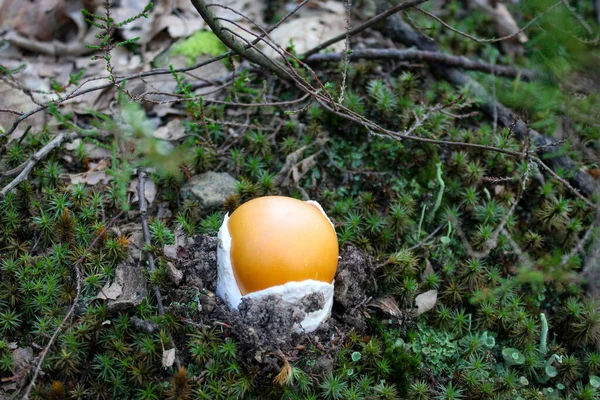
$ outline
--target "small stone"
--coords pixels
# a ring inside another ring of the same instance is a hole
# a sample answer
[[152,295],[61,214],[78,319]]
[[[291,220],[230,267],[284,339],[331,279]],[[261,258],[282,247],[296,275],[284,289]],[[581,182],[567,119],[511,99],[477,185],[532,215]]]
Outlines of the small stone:
[[163,248],[163,252],[166,257],[170,259],[177,259],[177,246],[173,245],[165,245]]
[[175,267],[173,263],[169,262],[167,262],[167,274],[170,280],[177,286],[179,286],[183,278],[183,274],[180,270]]
[[202,212],[211,212],[225,204],[226,199],[230,196],[236,194],[236,179],[226,173],[214,172],[210,171],[193,177],[190,183],[185,185],[181,190],[182,198],[196,197],[200,204],[200,208]]
[[143,240],[143,233],[140,229],[131,233],[130,237],[129,246],[129,252],[132,258],[137,261],[141,260],[142,256]]
[[118,265],[115,274],[115,278],[113,284],[120,286],[121,291],[115,300],[109,300],[107,307],[109,311],[121,311],[137,307],[147,295],[146,280],[143,273],[142,268],[137,266],[131,258]]
[[198,310],[206,315],[212,313],[215,308],[216,304],[216,299],[214,293],[207,291],[204,293],[200,292],[199,299]]
[[152,334],[159,331],[160,330],[160,326],[152,321],[148,320],[141,319],[134,315],[131,319],[132,324],[135,329],[139,331],[142,331],[147,333]]
[[12,373],[17,374],[21,372],[28,367],[33,359],[33,349],[30,347],[21,348],[19,347],[12,352],[11,356],[13,363],[13,368]]

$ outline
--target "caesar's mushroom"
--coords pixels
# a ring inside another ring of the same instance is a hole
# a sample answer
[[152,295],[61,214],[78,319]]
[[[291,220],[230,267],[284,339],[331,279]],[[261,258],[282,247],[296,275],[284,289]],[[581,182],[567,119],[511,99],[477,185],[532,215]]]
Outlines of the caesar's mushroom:
[[257,298],[269,295],[279,296],[286,305],[293,306],[298,304],[304,296],[314,293],[323,293],[326,302],[321,309],[309,313],[300,325],[302,330],[311,331],[330,315],[333,298],[333,282],[337,268],[339,248],[334,227],[318,203],[311,201],[305,202],[291,198],[279,196],[266,196],[249,201],[238,208],[230,216],[226,216],[219,232],[218,269],[217,293],[232,309],[236,309],[244,297]]

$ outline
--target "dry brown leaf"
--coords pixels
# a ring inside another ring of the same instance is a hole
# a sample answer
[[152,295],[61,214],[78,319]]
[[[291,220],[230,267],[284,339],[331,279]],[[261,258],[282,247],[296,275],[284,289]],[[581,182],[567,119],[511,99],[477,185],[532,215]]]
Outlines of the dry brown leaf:
[[284,386],[288,380],[290,375],[292,372],[292,368],[289,362],[284,358],[283,360],[284,362],[282,367],[279,373],[275,377],[272,382],[279,384],[280,386]]
[[[156,196],[157,190],[155,183],[151,180],[144,180],[144,196],[149,206],[153,202]],[[138,201],[138,192],[137,188],[139,181],[138,177],[131,181],[129,186],[128,191],[133,193],[132,203]]]
[[69,177],[71,184],[77,184],[81,183],[86,184],[92,186],[99,184],[108,184],[112,179],[112,177],[106,174],[106,171],[95,171],[78,174],[70,174]]
[[[83,147],[86,157],[90,160],[104,159],[106,162],[106,159],[110,159],[112,155],[108,149],[89,143],[84,143]],[[80,145],[82,139],[76,139],[69,143],[65,144],[64,148],[69,151],[73,151],[77,149]]]
[[[284,165],[278,174],[274,177],[274,184],[277,186],[289,186],[292,184],[297,185],[301,178],[316,165],[316,157],[320,154],[320,150],[314,154],[304,159],[300,160],[304,152],[309,146],[304,146],[288,155]],[[326,139],[316,142],[319,146],[325,143]]]
[[122,291],[122,286],[115,281],[114,283],[107,282],[97,295],[96,298],[106,300],[115,300],[121,295]]
[[18,0],[7,0],[0,9],[0,30],[11,29],[26,37],[44,41],[51,41],[62,27],[71,22],[68,16],[68,10],[66,0],[36,0],[33,2]]
[[387,297],[382,297],[372,300],[368,305],[372,307],[378,308],[386,314],[396,318],[400,318],[402,316],[402,312],[399,308],[398,304],[396,302],[392,297],[386,296]]
[[426,257],[425,262],[425,268],[421,275],[421,280],[424,281],[427,276],[430,275],[434,274],[435,272],[432,266],[430,261]]
[[175,118],[171,120],[164,126],[158,128],[153,134],[154,137],[158,139],[165,140],[173,141],[178,140],[186,136],[185,129],[180,119]]
[[[301,54],[325,41],[346,31],[346,17],[343,3],[334,1],[316,2],[317,7],[307,8],[302,8],[297,14],[299,18],[288,20],[270,34],[270,37],[277,43],[284,48],[290,46],[290,40],[293,42],[296,54]],[[342,41],[333,45],[328,48],[338,52],[344,50],[344,42]],[[276,57],[276,52],[268,46],[264,48],[265,53],[272,57]]]

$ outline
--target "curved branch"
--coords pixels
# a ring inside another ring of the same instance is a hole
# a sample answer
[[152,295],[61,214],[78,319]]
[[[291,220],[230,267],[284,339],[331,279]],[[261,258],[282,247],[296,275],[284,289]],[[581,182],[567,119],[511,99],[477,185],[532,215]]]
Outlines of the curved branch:
[[220,21],[210,9],[208,5],[203,0],[191,0],[192,4],[216,36],[229,48],[235,53],[244,58],[273,72],[282,79],[289,80],[293,79],[290,73],[285,69],[283,65],[269,58],[251,46],[248,46],[236,38],[234,34],[223,26]]

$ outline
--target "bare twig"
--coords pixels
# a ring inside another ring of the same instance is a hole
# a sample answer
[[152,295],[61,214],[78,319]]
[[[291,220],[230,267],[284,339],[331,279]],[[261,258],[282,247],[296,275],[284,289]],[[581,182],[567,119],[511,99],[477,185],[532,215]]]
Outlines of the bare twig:
[[[40,105],[37,108],[24,113],[17,118],[6,132],[0,134],[0,139],[13,133],[20,124],[26,119],[44,110],[48,109],[50,103],[57,105],[76,97],[100,90],[104,90],[113,86],[113,82],[109,82],[105,84],[82,90],[85,85],[93,81],[100,79],[108,79],[106,78],[93,78],[83,82],[72,91],[66,95],[47,104]],[[131,81],[153,76],[168,75],[173,73],[167,68],[160,68],[124,76],[115,76],[115,83],[120,84],[126,81]],[[184,73],[198,69],[202,67],[224,59],[235,53],[233,51],[229,51],[220,55],[198,63],[189,67],[174,69],[175,73]],[[269,33],[298,11],[309,0],[305,0],[300,3],[277,23],[268,29]],[[266,35],[262,35],[253,41],[253,45],[257,43]]]
[[0,113],[8,113],[13,114],[19,116],[23,115],[23,113],[15,110],[5,108],[1,108],[0,106]]
[[351,27],[351,7],[352,5],[351,0],[345,0],[346,21],[346,34],[345,43],[342,62],[343,69],[342,74],[342,80],[340,90],[340,95],[338,99],[338,103],[342,104],[343,103],[346,86],[347,72],[349,59],[348,58],[350,50],[350,34],[349,34]]
[[490,64],[477,60],[473,60],[463,56],[457,56],[436,51],[431,51],[411,49],[366,49],[352,52],[350,55],[337,53],[322,53],[313,55],[305,59],[306,63],[327,62],[334,62],[342,60],[347,57],[351,62],[359,59],[372,60],[418,61],[443,64],[448,66],[457,67],[465,69],[484,72],[512,78],[516,77],[520,77],[524,80],[532,80],[535,76],[534,71],[524,70],[509,66]]
[[422,246],[426,243],[441,230],[444,225],[442,222],[433,232],[431,232],[425,239],[409,248],[408,251],[411,251],[416,249]]
[[2,199],[8,192],[12,190],[27,178],[29,174],[36,164],[47,156],[51,152],[62,145],[63,142],[72,140],[80,136],[76,133],[69,133],[63,132],[54,137],[54,138],[39,150],[24,164],[12,170],[2,173],[5,176],[11,176],[14,172],[18,173],[17,177],[14,179],[0,191],[0,199]]
[[409,0],[391,7],[370,19],[364,23],[346,32],[326,41],[323,43],[309,50],[303,54],[304,59],[336,43],[346,39],[346,37],[351,37],[356,35],[375,25],[379,22],[400,11],[414,7],[429,0]]
[[[461,87],[468,87],[470,92],[483,99],[481,109],[492,118],[496,109],[499,124],[506,127],[514,126],[514,135],[523,141],[530,136],[532,141],[538,148],[547,145],[551,140],[534,130],[529,128],[525,123],[516,116],[514,112],[502,104],[492,101],[485,88],[466,74],[454,68],[441,64],[431,65],[435,72],[443,78],[455,85]],[[397,15],[393,15],[377,28],[392,39],[401,42],[405,45],[428,51],[439,51],[437,45],[416,32]],[[574,161],[566,156],[557,156],[549,160],[555,169],[560,168],[574,172],[573,180],[581,190],[590,195],[599,191],[599,187],[597,183],[589,174],[579,169]],[[384,10],[390,7],[386,0],[377,0],[378,8]],[[552,171],[539,158],[531,158],[545,170]],[[572,188],[571,184],[566,187],[581,199],[586,197]],[[585,204],[596,208],[587,198]],[[565,179],[559,178],[560,183],[566,183]],[[562,2],[553,6],[558,7]]]
[[419,11],[424,14],[440,23],[445,27],[458,34],[465,37],[478,43],[494,43],[504,41],[516,37],[522,33],[532,25],[540,18],[547,13],[553,9],[563,4],[564,0],[560,0],[559,2],[551,6],[543,12],[536,16],[523,27],[516,32],[512,34],[498,38],[486,39],[478,38],[465,32],[459,30],[453,27],[435,15],[419,7],[414,7]]

